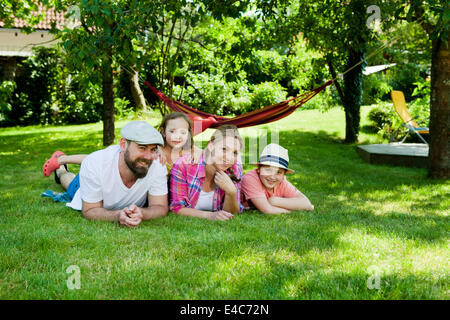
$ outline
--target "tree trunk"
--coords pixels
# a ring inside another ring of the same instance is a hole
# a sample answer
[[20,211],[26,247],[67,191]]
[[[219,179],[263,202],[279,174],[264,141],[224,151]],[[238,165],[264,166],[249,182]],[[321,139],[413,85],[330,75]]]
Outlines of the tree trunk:
[[359,65],[354,67],[357,63],[364,59],[364,53],[361,49],[356,51],[350,51],[348,60],[346,66],[346,70],[353,67],[351,70],[344,74],[344,91],[343,95],[344,101],[344,106],[346,122],[346,128],[345,143],[353,143],[357,141],[360,127],[360,109],[362,98],[362,82],[364,63]]
[[108,48],[107,54],[103,61],[102,68],[102,86],[103,108],[103,145],[106,146],[111,145],[114,141],[115,137],[114,116],[115,107],[114,106],[113,76],[112,61],[112,50]]
[[[448,179],[450,178],[450,135],[449,131],[450,125],[450,51],[442,39],[432,41],[431,89],[430,102],[430,136],[428,173],[430,177]],[[449,47],[450,45],[450,39],[447,39]]]
[[140,87],[139,82],[138,71],[136,71],[136,66],[133,66],[132,70],[132,74],[129,74],[130,86],[131,93],[136,106],[136,110],[141,110],[145,111],[147,108],[145,98],[143,93]]
[[344,95],[341,87],[338,81],[336,72],[330,58],[328,56],[327,58],[327,63],[329,67],[330,72],[333,78],[334,80],[335,78],[334,84],[338,93],[338,95],[342,103],[344,104]]

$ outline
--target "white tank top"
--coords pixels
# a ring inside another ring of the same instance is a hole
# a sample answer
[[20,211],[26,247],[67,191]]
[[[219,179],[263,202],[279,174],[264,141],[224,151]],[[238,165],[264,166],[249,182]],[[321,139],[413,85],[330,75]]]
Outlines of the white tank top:
[[208,211],[212,211],[213,209],[214,190],[210,192],[207,192],[201,191],[198,201],[194,209]]

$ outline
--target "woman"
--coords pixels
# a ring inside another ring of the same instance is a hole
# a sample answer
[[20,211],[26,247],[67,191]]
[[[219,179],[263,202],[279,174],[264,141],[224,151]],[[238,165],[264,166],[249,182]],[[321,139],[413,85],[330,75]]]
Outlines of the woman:
[[239,161],[240,153],[243,143],[236,126],[225,125],[218,128],[211,138],[198,163],[192,163],[189,155],[183,156],[176,161],[170,173],[170,194],[171,198],[170,209],[177,214],[214,220],[227,220],[232,219],[233,215],[242,211],[243,207],[240,203],[240,180],[242,176],[242,166]]

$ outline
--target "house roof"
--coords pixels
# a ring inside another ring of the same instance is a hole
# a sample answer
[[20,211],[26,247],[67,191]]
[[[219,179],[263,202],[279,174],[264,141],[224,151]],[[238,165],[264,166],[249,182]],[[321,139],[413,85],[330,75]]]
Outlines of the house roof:
[[[56,26],[59,30],[65,22],[65,12],[58,12],[53,8],[46,8],[40,4],[38,11],[33,13],[35,15],[39,14],[43,14],[44,16],[43,20],[38,23],[39,24],[32,26],[37,30],[51,30],[51,24],[53,21],[56,22]],[[11,28],[21,28],[29,25],[26,22],[18,18],[14,18],[14,22]],[[0,27],[4,27],[4,23],[0,20]]]

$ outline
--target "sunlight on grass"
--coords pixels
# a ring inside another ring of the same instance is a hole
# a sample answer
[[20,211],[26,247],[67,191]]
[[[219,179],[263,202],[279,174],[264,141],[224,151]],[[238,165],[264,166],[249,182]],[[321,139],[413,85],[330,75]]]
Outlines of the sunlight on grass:
[[[271,141],[278,133],[279,143],[289,149],[290,165],[295,171],[286,178],[308,197],[315,206],[314,212],[294,212],[288,215],[270,216],[253,211],[247,211],[228,222],[215,222],[178,216],[172,213],[164,218],[144,222],[138,229],[120,228],[117,224],[87,221],[79,213],[40,195],[45,190],[63,191],[53,178],[42,177],[42,164],[56,149],[69,153],[89,153],[102,148],[102,124],[0,128],[0,217],[0,280],[0,298],[5,299],[449,299],[449,271],[448,256],[449,234],[450,182],[427,179],[426,169],[372,165],[360,159],[353,146],[340,143],[344,136],[344,111],[338,108],[323,113],[315,110],[298,111],[274,124],[240,129],[247,143],[242,153],[244,170],[254,169],[251,160],[256,160],[263,146],[260,142]],[[66,269],[73,264],[81,269],[81,290],[68,290],[66,283],[68,276]],[[198,147],[208,141],[213,131],[208,130],[194,138]],[[150,112],[143,118],[156,126],[162,117]],[[378,142],[379,137],[365,133],[360,135],[360,142]],[[129,119],[115,122],[116,144],[120,136],[120,129]],[[379,275],[380,287],[372,290],[366,283]],[[80,166],[71,165],[68,170],[77,173]],[[363,121],[370,108],[362,107]]]

